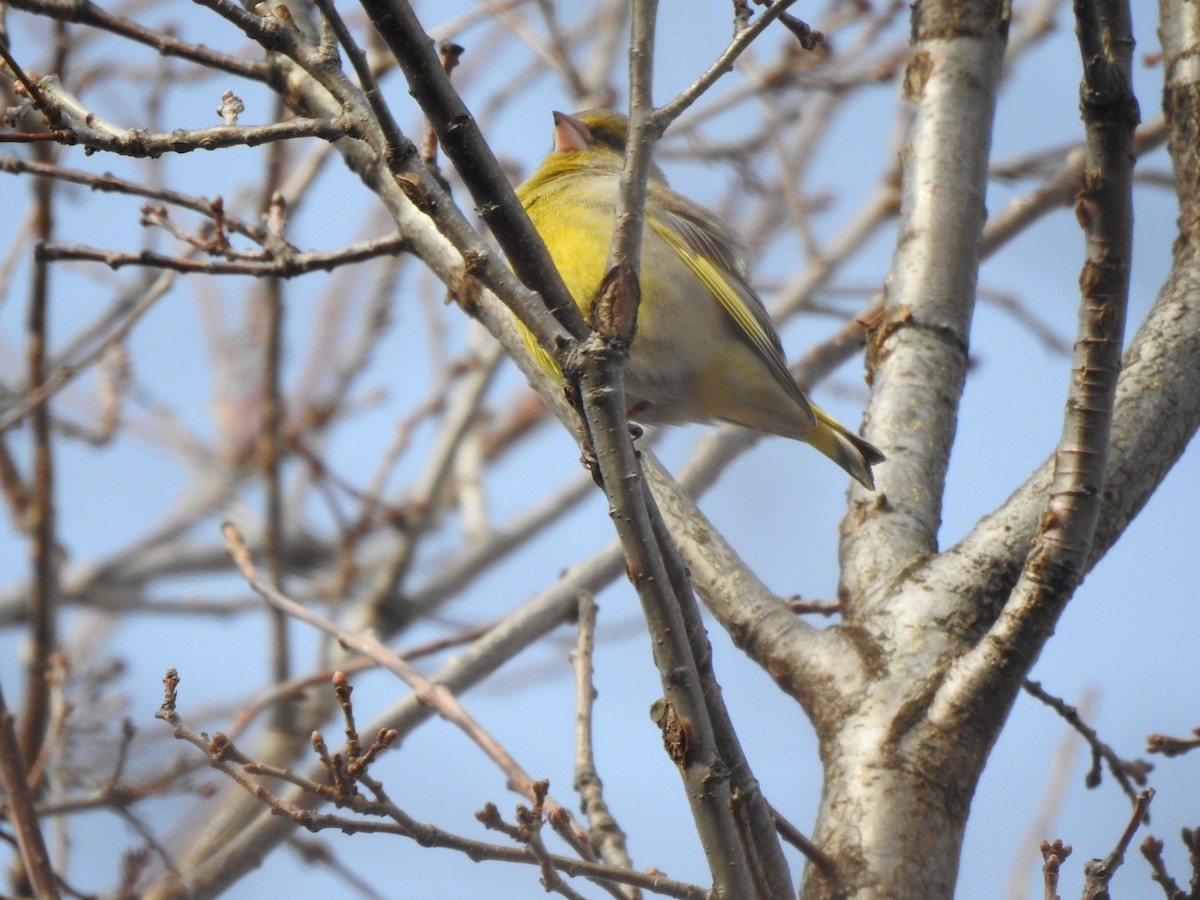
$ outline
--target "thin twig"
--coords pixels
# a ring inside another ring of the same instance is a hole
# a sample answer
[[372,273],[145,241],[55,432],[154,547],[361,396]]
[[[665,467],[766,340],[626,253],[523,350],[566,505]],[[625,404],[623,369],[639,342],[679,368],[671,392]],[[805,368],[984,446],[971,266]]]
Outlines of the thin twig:
[[[282,432],[285,413],[280,383],[281,378],[284,313],[283,284],[279,277],[268,277],[261,283],[262,339],[262,363],[257,460],[264,486],[263,550],[271,584],[277,590],[283,591],[285,568],[284,502],[281,481]],[[267,246],[268,251],[284,247],[288,210],[277,188],[282,181],[285,161],[283,144],[270,146],[267,156],[260,210],[270,236]],[[281,611],[272,610],[269,619],[268,649],[272,682],[284,684],[291,678],[292,652],[287,618]],[[296,726],[295,704],[285,697],[273,710],[272,726],[284,734],[291,734]],[[275,113],[282,114],[282,101],[277,99]]]
[[[1069,724],[1053,753],[1046,785],[1037,808],[1029,818],[1024,837],[1018,841],[1006,881],[1005,900],[1023,900],[1027,896],[1030,868],[1040,842],[1044,877],[1048,874],[1047,867],[1050,863],[1047,853],[1053,851],[1056,844],[1061,848],[1061,842],[1047,843],[1041,838],[1050,831],[1068,793],[1071,773],[1077,753],[1080,738],[1074,727]],[[1096,693],[1089,688],[1081,701],[1082,715],[1089,718],[1095,707]]]
[[[51,661],[57,641],[58,593],[58,548],[56,539],[55,472],[51,433],[51,419],[49,406],[42,404],[33,409],[30,422],[33,459],[27,527],[31,542],[32,582],[28,612],[29,647],[25,664],[26,680],[20,731],[21,758],[31,765],[40,756],[48,722]],[[35,393],[41,390],[46,381],[46,369],[50,291],[50,267],[46,262],[35,259],[30,284],[29,304],[26,316],[26,335],[27,385]],[[33,236],[37,242],[49,241],[53,232],[54,181],[35,177],[33,185],[34,201]],[[42,145],[34,151],[41,162],[50,162],[50,148]]]
[[31,384],[19,393],[20,402],[12,409],[0,414],[0,432],[7,430],[19,422],[32,411],[44,405],[47,400],[80,373],[102,358],[108,349],[119,344],[147,311],[163,296],[174,281],[174,275],[168,272],[161,274],[140,296],[127,314],[109,334],[86,353],[76,359],[63,362],[36,385]]
[[658,108],[653,115],[655,130],[660,134],[701,96],[710,89],[717,80],[731,70],[734,62],[773,21],[784,13],[795,0],[776,0],[758,18],[738,32],[710,67],[687,88],[669,102]]
[[[172,668],[164,681],[168,684],[165,700],[155,716],[172,727],[174,736],[195,746],[208,756],[210,764],[270,809],[272,813],[313,831],[332,830],[348,834],[390,834],[410,838],[425,847],[441,847],[460,851],[473,860],[489,860],[537,865],[539,859],[526,847],[512,847],[490,844],[461,836],[413,819],[388,799],[381,786],[368,777],[361,779],[377,798],[373,801],[359,792],[340,799],[340,805],[360,815],[390,818],[392,822],[319,813],[284,801],[246,775],[246,767],[300,786],[306,791],[331,800],[329,788],[289,771],[248,761],[223,735],[215,733],[210,737],[193,729],[177,712],[173,684],[177,686],[179,677]],[[549,855],[555,868],[571,876],[638,886],[650,891],[683,900],[715,900],[709,890],[657,874],[643,873],[561,855]]]
[[0,689],[0,772],[6,792],[7,817],[13,825],[24,873],[38,898],[55,898],[59,896],[57,880],[54,874],[41,830],[14,729],[14,718],[8,709]]
[[316,271],[332,271],[340,267],[409,251],[410,244],[399,236],[388,236],[332,251],[280,252],[276,255],[266,255],[259,261],[232,262],[212,260],[206,261],[170,256],[147,250],[134,253],[48,243],[39,246],[37,252],[39,258],[49,261],[71,260],[100,262],[114,270],[127,266],[143,266],[185,273],[217,275],[232,275],[290,279]]
[[[603,786],[595,765],[593,732],[593,714],[596,695],[592,666],[595,637],[597,607],[591,594],[583,593],[579,598],[577,641],[571,655],[575,678],[575,771],[573,785],[580,796],[581,809],[588,821],[590,843],[601,861],[611,865],[632,867],[625,834],[614,818],[604,797]],[[640,896],[635,890],[630,896],[635,898]]]
[[[1167,900],[1191,900],[1188,893],[1182,889],[1169,873],[1162,855],[1165,843],[1152,835],[1148,835],[1140,845],[1140,851],[1151,867],[1152,871],[1152,880],[1161,886]],[[1185,838],[1189,831],[1185,828]]]
[[[465,709],[451,691],[443,685],[429,680],[371,635],[351,632],[311,612],[275,589],[258,575],[241,535],[234,525],[227,523],[222,527],[230,554],[249,585],[275,608],[338,639],[343,645],[372,659],[407,683],[421,699],[449,721],[456,725],[506,773],[510,788],[534,801],[534,781],[520,766]],[[569,812],[555,801],[546,798],[547,816],[559,834],[581,852],[586,852],[586,839],[582,831],[575,825]]]
[[771,811],[777,831],[782,838],[801,852],[826,878],[831,879],[836,876],[837,866],[833,859],[828,855],[781,813],[772,806]]
[[122,179],[109,173],[98,174],[52,164],[42,163],[11,154],[0,155],[0,172],[17,175],[31,173],[85,186],[90,190],[140,196],[156,201],[182,207],[201,214],[211,220],[218,234],[227,231],[239,233],[262,245],[267,239],[265,228],[235,216],[226,211],[221,197],[210,199],[165,188]]
[[[437,160],[438,152],[437,134],[431,123],[427,122],[421,145],[420,156],[423,165],[433,174],[438,177],[443,177]],[[464,51],[463,47],[448,40],[444,40],[438,43],[439,59],[448,78],[457,66]]]
[[270,82],[274,76],[274,67],[268,62],[249,60],[244,57],[220,52],[203,45],[180,40],[163,29],[146,28],[130,20],[110,13],[89,0],[12,0],[6,5],[35,14],[62,21],[88,25],[152,47],[164,56],[174,56],[189,60],[210,69],[226,72],[259,82]]
[[1085,882],[1082,894],[1083,900],[1109,900],[1108,885],[1124,860],[1124,855],[1134,835],[1145,819],[1155,792],[1152,788],[1146,788],[1138,793],[1129,821],[1114,848],[1103,860],[1097,859],[1090,860],[1084,865]]
[[1093,765],[1086,779],[1087,787],[1093,788],[1099,785],[1101,777],[1099,763],[1101,759],[1107,762],[1113,775],[1132,802],[1136,801],[1137,791],[1133,785],[1144,786],[1153,765],[1143,760],[1124,760],[1115,753],[1110,746],[1101,740],[1095,730],[1089,727],[1080,717],[1077,709],[1045,691],[1039,682],[1027,679],[1022,683],[1026,692],[1054,710],[1074,729],[1082,736],[1092,750]]
[[1200,726],[1192,729],[1192,737],[1186,738],[1173,737],[1155,733],[1147,735],[1147,753],[1160,754],[1169,758],[1182,755],[1200,747]]
[[1069,845],[1064,845],[1061,840],[1056,839],[1052,841],[1042,841],[1040,847],[1043,863],[1042,870],[1043,874],[1044,900],[1060,900],[1057,890],[1060,871],[1062,863],[1070,856],[1072,849]]
[[312,137],[333,141],[358,134],[356,126],[348,117],[341,116],[331,119],[295,118],[284,121],[252,126],[240,125],[222,125],[160,133],[126,129],[111,124],[96,115],[81,101],[65,89],[56,75],[44,75],[37,81],[38,95],[59,128],[54,131],[17,136],[10,135],[9,139],[20,138],[23,143],[81,144],[93,150],[101,150],[136,158],[157,157],[167,153],[183,153],[237,146],[253,147],[272,142]]

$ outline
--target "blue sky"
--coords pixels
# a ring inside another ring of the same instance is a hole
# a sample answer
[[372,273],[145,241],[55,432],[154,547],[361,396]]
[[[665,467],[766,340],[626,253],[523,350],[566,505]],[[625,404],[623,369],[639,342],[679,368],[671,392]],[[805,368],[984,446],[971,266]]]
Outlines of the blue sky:
[[[1192,446],[1115,548],[1085,580],[1032,674],[1068,702],[1096,693],[1095,727],[1123,756],[1140,756],[1148,731],[1184,734],[1198,722],[1193,670],[1200,561],[1193,549],[1200,484],[1200,456]],[[1058,437],[1068,375],[1066,358],[1038,342],[1007,312],[984,299],[976,312],[971,339],[972,360],[948,479],[940,544],[948,546],[1012,492],[1051,451]],[[633,592],[623,580],[602,593],[596,664],[598,763],[614,813],[628,832],[635,864],[703,883],[707,877],[676,774],[646,713],[659,690]],[[746,560],[779,593],[829,599],[835,590],[837,524],[844,506],[845,477],[806,447],[768,438],[733,465],[700,506]],[[139,615],[115,628],[98,615],[72,611],[62,625],[73,642],[89,637],[129,665],[116,684],[141,732],[165,731],[153,718],[163,669],[172,664],[183,674],[182,711],[219,708],[266,681],[264,621],[252,613],[215,621]],[[134,539],[181,502],[201,467],[182,469],[158,432],[137,431],[108,448],[59,444],[61,539],[72,560],[97,559]],[[1049,710],[1022,696],[990,760],[974,801],[960,875],[961,897],[996,897],[1042,796],[1065,727]],[[560,630],[464,698],[469,708],[535,776],[549,777],[559,799],[572,809],[570,631]],[[215,433],[204,321],[219,312],[237,322],[253,285],[183,280],[134,332],[129,348],[137,380],[203,438]],[[714,628],[715,666],[752,765],[773,803],[807,831],[820,788],[813,735],[801,713]],[[441,289],[414,272],[397,292],[391,328],[358,391],[365,406],[326,448],[332,467],[360,479],[373,470],[399,416],[424,395],[432,366],[426,323]],[[446,724],[435,720],[382,760],[375,773],[412,816],[485,838],[472,813],[489,800],[508,813],[516,799],[475,748]],[[381,836],[327,837],[342,858],[388,897],[478,896],[520,898],[541,893],[533,868],[469,862],[459,855]],[[1077,55],[1067,9],[1056,32],[1026,58],[1000,100],[994,148],[996,160],[1079,139]],[[599,494],[466,592],[403,644],[500,615],[555,580],[563,566],[608,544],[613,534]],[[1073,332],[1082,239],[1069,208],[1051,214],[983,265],[980,289],[1012,295],[1068,342]],[[886,159],[897,85],[889,81],[862,92],[839,110],[804,187],[834,198],[813,223],[819,238],[828,238],[868,191]],[[1124,825],[1129,805],[1109,776],[1096,791],[1083,788],[1088,752],[1077,748],[1066,795],[1050,833],[1076,847],[1064,870],[1061,894],[1077,892],[1083,859],[1106,855]],[[655,97],[661,103],[691,80],[724,45],[729,5],[663,5]],[[505,461],[488,483],[490,513],[499,522],[532,502],[528,484],[554,485],[578,473],[574,440],[552,424]],[[332,247],[358,238],[377,207],[353,181],[345,181],[335,158],[294,223],[293,240],[304,247]],[[561,86],[545,76],[486,124],[498,154],[528,171],[549,145],[549,111],[572,105]],[[1170,192],[1154,187],[1139,193],[1129,334],[1137,327],[1167,269],[1176,213]],[[318,274],[289,286],[286,376],[293,383],[322,343],[323,313],[346,299],[338,279]],[[1178,878],[1187,877],[1177,829],[1195,825],[1193,759],[1156,760],[1152,832],[1167,840],[1167,858]],[[59,217],[75,241],[138,248],[136,200],[92,197],[77,189],[64,196]],[[71,875],[86,890],[112,884],[118,856],[137,836],[108,813],[93,813],[78,824]],[[237,203],[258,176],[253,150],[169,158],[161,175]],[[231,897],[335,897],[345,888],[281,850],[227,894]],[[105,281],[60,267],[54,272],[54,338],[62,340],[112,300]],[[522,48],[486,56],[486,29],[480,25],[457,37],[468,49],[462,77],[468,102],[478,103],[529,59]],[[841,420],[856,425],[866,394],[857,358],[814,391],[815,400]],[[733,183],[728,167],[665,162],[675,188],[716,205]],[[0,372],[20,371],[23,262],[0,307]],[[170,128],[209,124],[218,88],[178,84],[163,112]],[[894,236],[890,230],[862,250],[838,281],[844,287],[877,290],[887,272]],[[373,672],[355,679],[359,717],[366,719],[405,690],[392,677]],[[769,246],[753,270],[759,285],[778,283],[796,270],[797,247],[785,239]],[[164,586],[163,597],[244,596],[246,590],[230,576],[205,576]],[[0,528],[0,580],[8,586],[24,577],[25,546],[7,521]],[[833,319],[805,315],[782,330],[793,357],[837,326]],[[0,680],[11,704],[18,695],[18,633],[0,631]],[[656,451],[676,470],[704,428],[690,427],[667,433]],[[1132,853],[1114,884],[1114,895],[1149,896],[1146,865]],[[1162,70],[1139,64],[1135,80],[1144,120],[1156,113]],[[390,484],[399,493],[418,468],[433,431],[421,428]],[[420,574],[432,573],[456,542],[452,526],[420,556]],[[73,155],[72,165],[144,175],[143,164]],[[89,378],[60,396],[65,415],[92,408]],[[420,120],[395,77],[386,89],[406,130]],[[22,208],[26,187],[9,176],[0,181],[0,208]],[[508,365],[491,390],[496,403],[520,389],[524,379]],[[133,122],[135,97],[97,99],[115,119]],[[204,39],[220,47],[241,47],[241,40],[206,17]],[[430,28],[472,3],[422,4]],[[442,317],[452,351],[464,346],[465,322],[453,311]],[[1155,51],[1154,21],[1144,15],[1135,21],[1140,52]],[[150,820],[163,827],[187,807],[181,798],[156,806]],[[991,184],[990,211],[1033,184]],[[269,114],[262,91],[245,90],[249,122]],[[734,138],[739,118],[729,113],[713,123],[709,137]],[[312,660],[317,640],[295,627],[299,660]],[[160,742],[145,751],[160,759],[185,749]],[[217,540],[215,516],[195,532],[197,540]],[[249,491],[234,516],[262,505],[258,491]],[[1138,168],[1166,171],[1161,150]],[[743,75],[734,75],[713,94],[736,89]],[[0,221],[6,246],[17,223]],[[849,313],[856,299],[829,298]],[[130,413],[148,427],[146,406]],[[23,431],[12,442],[24,461]]]

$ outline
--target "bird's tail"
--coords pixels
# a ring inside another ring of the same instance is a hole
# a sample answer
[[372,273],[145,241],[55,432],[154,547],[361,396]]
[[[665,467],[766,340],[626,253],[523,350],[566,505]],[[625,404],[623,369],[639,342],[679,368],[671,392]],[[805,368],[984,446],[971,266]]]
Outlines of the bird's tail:
[[805,440],[836,463],[866,488],[874,491],[874,483],[871,466],[884,461],[885,456],[879,449],[842,425],[818,408],[812,406],[817,423]]

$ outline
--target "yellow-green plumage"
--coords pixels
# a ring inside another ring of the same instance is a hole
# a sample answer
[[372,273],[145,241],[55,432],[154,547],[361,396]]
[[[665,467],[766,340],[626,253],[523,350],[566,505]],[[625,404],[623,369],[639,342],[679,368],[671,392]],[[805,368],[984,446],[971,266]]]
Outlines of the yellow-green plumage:
[[[807,442],[832,459],[866,487],[873,488],[871,466],[884,458],[881,452],[811,404],[789,374],[777,334],[762,303],[747,282],[737,242],[708,211],[671,190],[657,169],[651,176],[648,190],[640,276],[641,300],[625,383],[631,416],[641,422],[674,424],[720,420]],[[544,241],[573,299],[586,314],[605,271],[618,198],[618,186],[628,129],[626,119],[616,111],[598,110],[568,116],[555,112],[555,147],[516,193]],[[528,347],[548,373],[559,374],[553,360],[523,328]]]

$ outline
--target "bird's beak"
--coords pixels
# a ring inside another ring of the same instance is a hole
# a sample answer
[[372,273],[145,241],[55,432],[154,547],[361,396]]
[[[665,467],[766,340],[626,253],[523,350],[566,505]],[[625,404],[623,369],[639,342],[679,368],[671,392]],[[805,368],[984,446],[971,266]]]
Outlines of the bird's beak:
[[553,141],[555,153],[562,153],[585,149],[591,142],[592,137],[589,129],[584,123],[566,114],[553,111],[554,124]]

